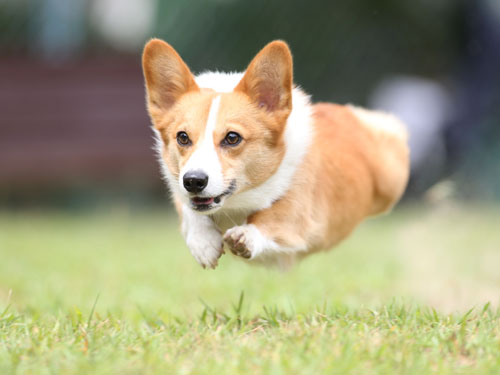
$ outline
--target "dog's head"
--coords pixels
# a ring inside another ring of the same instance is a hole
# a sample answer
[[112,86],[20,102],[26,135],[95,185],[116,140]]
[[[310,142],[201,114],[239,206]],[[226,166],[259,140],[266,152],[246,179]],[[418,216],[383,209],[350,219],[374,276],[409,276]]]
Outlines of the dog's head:
[[211,213],[222,207],[229,197],[259,186],[272,176],[279,166],[285,152],[283,135],[287,120],[292,108],[292,58],[288,46],[282,41],[271,42],[258,53],[231,92],[217,92],[211,88],[199,87],[189,68],[170,45],[160,40],[154,39],[146,44],[143,55],[143,67],[146,84],[148,110],[154,126],[162,140],[162,160],[169,184],[177,198],[197,211]]

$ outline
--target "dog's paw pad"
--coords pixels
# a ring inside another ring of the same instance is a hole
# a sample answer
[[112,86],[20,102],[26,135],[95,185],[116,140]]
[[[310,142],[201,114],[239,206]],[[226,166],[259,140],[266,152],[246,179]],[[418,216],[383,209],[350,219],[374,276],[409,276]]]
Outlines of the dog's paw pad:
[[251,239],[246,232],[244,227],[234,227],[226,232],[224,236],[224,242],[231,252],[235,255],[240,256],[247,259],[251,258],[252,254],[251,243]]

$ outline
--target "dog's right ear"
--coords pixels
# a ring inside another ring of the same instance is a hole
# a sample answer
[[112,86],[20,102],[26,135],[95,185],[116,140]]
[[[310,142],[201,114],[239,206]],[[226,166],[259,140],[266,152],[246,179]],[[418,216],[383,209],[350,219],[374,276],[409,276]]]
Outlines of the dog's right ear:
[[266,45],[254,58],[249,65],[243,77],[234,90],[247,94],[256,105],[272,113],[280,112],[288,116],[292,108],[293,68],[292,56],[288,46],[284,41],[276,40]]
[[176,51],[167,43],[158,39],[152,39],[146,45],[143,52],[142,63],[146,87],[148,111],[155,125],[158,126],[161,118],[167,110],[171,108],[182,95],[190,91],[199,90],[191,71]]

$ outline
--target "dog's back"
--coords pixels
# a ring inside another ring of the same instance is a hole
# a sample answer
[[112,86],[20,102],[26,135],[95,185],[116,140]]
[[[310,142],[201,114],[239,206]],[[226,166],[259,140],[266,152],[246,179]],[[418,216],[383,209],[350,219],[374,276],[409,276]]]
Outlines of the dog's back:
[[314,140],[298,173],[294,188],[289,191],[289,200],[300,206],[296,215],[301,217],[305,233],[309,233],[309,248],[314,250],[327,248],[338,243],[344,238],[367,216],[378,214],[388,210],[399,200],[405,189],[409,172],[409,153],[406,141],[407,136],[405,126],[391,115],[347,106],[325,103],[321,103],[313,105],[313,116]]
[[375,199],[372,215],[384,212],[392,208],[395,203],[400,199],[405,189],[409,175],[409,160],[408,135],[406,127],[399,119],[392,115],[387,113],[363,109],[358,107],[347,106],[353,112],[360,122],[371,134],[374,139],[374,154],[372,158],[372,166],[375,171],[375,183],[377,199]]

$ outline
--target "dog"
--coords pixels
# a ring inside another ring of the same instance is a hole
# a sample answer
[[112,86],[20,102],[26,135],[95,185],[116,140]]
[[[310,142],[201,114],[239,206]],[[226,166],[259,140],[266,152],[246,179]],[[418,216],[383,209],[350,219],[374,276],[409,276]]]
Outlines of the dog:
[[246,261],[287,268],[306,255],[333,247],[349,235],[364,218],[389,211],[402,196],[409,176],[409,152],[405,125],[394,116],[353,106],[324,103],[312,104],[307,94],[294,84],[292,55],[287,44],[279,40],[267,44],[252,60],[244,73],[207,72],[195,77],[173,47],[160,39],[152,39],[145,46],[142,58],[147,107],[157,139],[157,146],[162,172],[172,194],[176,209],[181,218],[181,227],[187,246],[198,263],[205,268],[215,268],[221,255],[227,250]]

